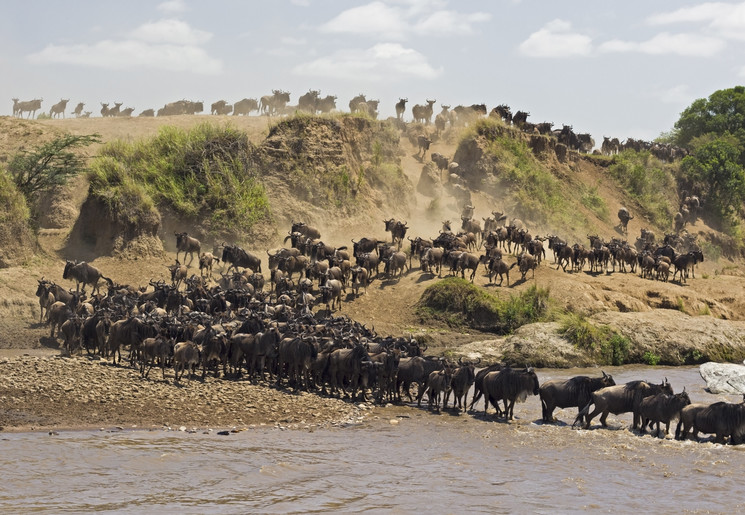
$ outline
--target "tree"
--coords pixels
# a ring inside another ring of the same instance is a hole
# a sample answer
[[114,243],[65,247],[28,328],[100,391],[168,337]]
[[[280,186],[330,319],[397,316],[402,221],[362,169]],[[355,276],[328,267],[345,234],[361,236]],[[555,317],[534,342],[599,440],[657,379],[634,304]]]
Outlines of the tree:
[[710,142],[702,144],[697,150],[695,154],[684,158],[681,164],[681,169],[685,177],[702,191],[708,209],[722,217],[728,218],[735,214],[745,201],[745,170],[739,162],[741,154],[741,149],[724,139],[716,139]]
[[721,135],[729,133],[737,136],[741,142],[745,142],[745,87],[737,86],[733,88],[715,91],[708,99],[698,99],[682,112],[680,118],[675,124],[675,132],[678,145],[687,147],[692,139],[710,133]]
[[17,187],[29,201],[38,192],[59,185],[65,184],[69,178],[76,175],[85,169],[84,157],[72,151],[77,148],[100,142],[100,135],[96,134],[88,135],[77,135],[65,134],[30,151],[22,151],[12,157],[7,168]]

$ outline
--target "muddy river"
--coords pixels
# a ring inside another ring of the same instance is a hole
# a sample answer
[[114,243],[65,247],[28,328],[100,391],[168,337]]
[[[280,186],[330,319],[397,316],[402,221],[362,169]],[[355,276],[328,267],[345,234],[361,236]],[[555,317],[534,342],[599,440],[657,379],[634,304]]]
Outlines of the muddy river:
[[[566,424],[541,425],[539,399],[534,397],[515,408],[516,421],[508,424],[473,415],[434,415],[408,406],[376,409],[376,414],[360,425],[311,432],[258,428],[220,436],[216,430],[192,433],[176,431],[105,431],[45,433],[0,433],[0,512],[75,512],[86,511],[207,513],[410,512],[457,513],[532,512],[551,513],[582,510],[621,512],[732,512],[745,508],[742,480],[745,469],[745,448],[641,436],[628,431],[631,415],[609,416],[610,429],[600,429],[595,419],[591,430],[573,430],[570,426],[577,409],[557,410],[556,416]],[[663,368],[622,367],[605,369],[620,383],[639,378],[657,382],[667,377],[677,392],[685,385],[693,402],[738,399],[707,394],[697,368]],[[538,370],[540,381],[597,371],[575,370]]]

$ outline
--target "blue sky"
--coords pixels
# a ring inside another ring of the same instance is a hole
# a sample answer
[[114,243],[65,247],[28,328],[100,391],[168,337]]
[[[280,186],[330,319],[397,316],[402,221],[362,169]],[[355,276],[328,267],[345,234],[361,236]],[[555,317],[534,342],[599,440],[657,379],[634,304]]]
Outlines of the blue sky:
[[528,121],[572,124],[576,132],[591,132],[599,145],[603,135],[650,139],[671,128],[682,110],[694,100],[745,82],[745,2],[700,2],[677,0],[606,2],[575,0],[565,1],[497,0],[493,1],[403,0],[348,1],[316,0],[275,0],[271,2],[228,0],[112,1],[4,0],[0,28],[0,100],[0,115],[11,115],[12,99],[44,98],[44,111],[61,98],[70,98],[69,110],[80,101],[98,117],[101,102],[122,102],[137,112],[183,98],[212,102],[221,98],[233,102],[245,97],[259,97],[279,88],[291,92],[291,103],[311,88],[338,96],[337,106],[348,111],[348,101],[359,92],[380,100],[381,116],[393,115],[398,97],[408,97],[410,106],[429,98],[448,105],[486,103],[489,109],[501,103],[532,113]]

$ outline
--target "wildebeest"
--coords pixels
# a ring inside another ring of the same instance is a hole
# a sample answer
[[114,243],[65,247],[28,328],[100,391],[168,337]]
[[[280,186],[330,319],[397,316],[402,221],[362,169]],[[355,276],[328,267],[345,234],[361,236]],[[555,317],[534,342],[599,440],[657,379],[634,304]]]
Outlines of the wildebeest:
[[617,215],[619,219],[620,223],[619,225],[623,233],[626,234],[628,233],[628,222],[635,217],[629,213],[628,208],[622,207],[618,211]]
[[387,258],[384,258],[385,266],[384,273],[390,278],[401,277],[407,267],[407,259],[405,253],[399,251],[394,253]]
[[261,273],[261,260],[256,256],[235,245],[224,245],[223,250],[222,259],[223,263],[229,263],[228,271],[232,268],[238,269],[238,267],[251,269],[255,273]]
[[42,279],[38,281],[39,284],[37,288],[36,295],[39,299],[40,313],[39,323],[41,324],[45,315],[48,319],[49,313],[49,309],[56,300],[54,295],[51,290],[51,284],[42,277]]
[[296,337],[294,338],[285,338],[279,342],[278,350],[277,385],[281,385],[283,375],[286,367],[289,385],[294,386],[295,390],[299,390],[302,386],[304,379],[306,391],[310,389],[310,374],[313,361],[317,358],[318,351],[311,338]]
[[320,287],[321,295],[321,301],[325,304],[328,311],[335,309],[341,309],[342,302],[341,297],[342,292],[346,293],[346,289],[341,281],[334,279],[329,279],[325,285]]
[[63,272],[63,279],[72,279],[76,281],[76,291],[80,291],[80,283],[83,283],[83,292],[85,289],[85,285],[90,284],[92,287],[92,295],[99,291],[99,287],[98,283],[100,279],[105,279],[110,285],[114,282],[109,278],[105,277],[98,269],[85,262],[69,261],[68,259]]
[[[65,119],[65,112],[66,106],[70,99],[62,99],[57,103],[50,108],[49,115],[52,118],[57,118],[61,114]],[[82,106],[81,109],[82,112]]]
[[[632,381],[625,384],[606,387],[591,393],[590,401],[580,410],[572,426],[578,425],[584,419],[584,428],[588,429],[592,420],[597,414],[602,413],[600,420],[603,427],[607,427],[607,417],[610,412],[616,415],[623,413],[634,412],[633,429],[638,429],[640,421],[639,408],[642,400],[646,397],[660,393],[674,394],[672,388],[666,379],[660,384],[656,385],[640,380]],[[590,413],[590,406],[594,406],[594,410]]]
[[584,407],[590,402],[591,393],[602,388],[616,385],[612,377],[604,372],[601,377],[592,378],[587,376],[576,376],[567,380],[551,380],[543,383],[540,388],[540,397],[542,408],[543,422],[554,422],[553,412],[555,408]]
[[[320,239],[321,235],[320,231],[316,228],[308,225],[304,222],[294,222],[293,220],[291,227],[290,234],[298,232],[307,238],[316,239]],[[287,239],[285,237],[285,242]]]
[[413,401],[410,391],[410,387],[412,383],[418,383],[417,405],[421,407],[421,400],[427,388],[428,379],[431,372],[443,369],[444,363],[441,359],[417,356],[413,357],[403,358],[400,360],[396,384],[396,390],[397,400],[401,403],[401,390],[405,392],[411,402]]
[[483,382],[484,394],[486,398],[485,407],[490,403],[499,411],[498,403],[501,398],[504,406],[503,414],[507,420],[512,420],[514,416],[514,406],[516,402],[524,402],[528,395],[539,395],[539,382],[537,376],[532,368],[527,367],[523,370],[506,368],[496,372],[491,372],[484,377]]
[[442,370],[435,371],[431,372],[428,378],[428,387],[427,391],[428,397],[428,408],[431,412],[433,403],[437,412],[440,413],[440,399],[442,394],[443,401],[448,397],[452,387],[451,383],[453,374],[453,369],[450,364],[445,364]]
[[166,363],[172,352],[172,341],[160,335],[156,337],[147,338],[142,342],[141,349],[140,371],[141,377],[146,378],[154,365],[158,363],[162,370],[162,376],[165,380],[165,369]]
[[408,99],[400,98],[398,102],[396,103],[395,107],[397,119],[401,119],[402,118],[405,111],[405,107],[407,102],[408,102]]
[[182,376],[183,376],[184,370],[188,369],[190,379],[194,376],[194,371],[200,360],[199,349],[197,345],[192,341],[178,342],[174,347],[173,363],[175,380],[177,383]]
[[417,157],[424,158],[432,142],[430,139],[423,135],[419,135],[417,138],[417,145],[418,149],[417,153]]
[[[467,404],[467,397],[468,391],[474,383],[475,379],[475,367],[479,365],[481,361],[480,357],[476,362],[464,361],[460,357],[458,363],[458,367],[454,369],[451,381],[451,390],[454,397],[453,406],[457,411],[464,410]],[[450,392],[446,392],[443,404],[443,410],[447,407]]]
[[60,327],[60,330],[64,337],[63,347],[70,356],[81,347],[81,334],[82,320],[78,315],[73,315],[66,320]]
[[431,118],[433,114],[433,106],[436,102],[436,100],[432,100],[426,99],[426,105],[421,105],[417,104],[412,107],[412,114],[415,122],[419,123],[423,123],[429,125],[431,122]]
[[190,256],[190,260],[187,266],[189,266],[193,260],[195,251],[198,258],[201,250],[200,241],[195,238],[188,236],[187,232],[175,233],[176,239],[177,252],[175,257],[178,261],[180,252],[184,252],[183,260],[185,260],[187,252]]
[[685,439],[692,428],[693,435],[696,439],[699,432],[715,435],[715,442],[725,444],[725,437],[729,437],[729,442],[733,444],[741,444],[745,439],[745,400],[741,403],[717,402],[709,405],[693,404],[687,406],[681,411],[680,420],[676,430],[676,439]]
[[670,421],[679,419],[681,410],[691,403],[690,399],[684,388],[682,392],[678,394],[672,395],[661,393],[644,398],[640,403],[639,412],[642,420],[641,431],[644,431],[647,426],[651,429],[656,422],[656,433],[654,434],[659,435],[661,422],[665,423],[665,436],[669,433]]
[[337,349],[330,353],[327,366],[327,373],[331,390],[331,393],[339,393],[340,388],[342,394],[347,395],[345,384],[349,384],[351,391],[351,400],[356,400],[357,388],[361,389],[361,396],[364,401],[367,377],[364,364],[372,364],[370,357],[364,346],[360,344],[356,344],[352,349]]
[[212,277],[212,269],[215,262],[219,263],[219,259],[215,257],[212,253],[206,252],[200,255],[199,259],[199,263],[200,275],[203,276],[206,270],[208,277]]
[[388,220],[383,220],[385,227],[386,232],[391,232],[392,238],[392,243],[394,244],[398,243],[399,248],[408,229],[407,222],[396,221],[393,218]]
[[251,111],[259,111],[259,105],[257,100],[252,98],[245,98],[241,100],[236,102],[233,107],[233,116],[242,115],[249,115]]
[[177,290],[181,283],[186,279],[188,274],[187,267],[176,260],[176,263],[167,267],[170,273],[171,277],[172,284]]

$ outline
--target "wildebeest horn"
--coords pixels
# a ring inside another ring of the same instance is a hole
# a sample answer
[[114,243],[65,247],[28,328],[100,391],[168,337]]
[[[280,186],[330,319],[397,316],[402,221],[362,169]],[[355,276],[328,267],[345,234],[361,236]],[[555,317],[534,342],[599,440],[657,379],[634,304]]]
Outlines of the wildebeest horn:
[[458,363],[459,365],[463,365],[462,361],[462,357],[461,355],[458,359]]
[[607,376],[607,374],[603,371],[602,370],[603,377],[606,378]]

